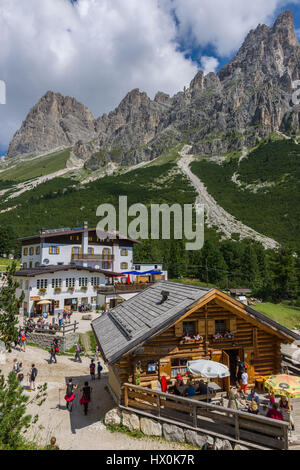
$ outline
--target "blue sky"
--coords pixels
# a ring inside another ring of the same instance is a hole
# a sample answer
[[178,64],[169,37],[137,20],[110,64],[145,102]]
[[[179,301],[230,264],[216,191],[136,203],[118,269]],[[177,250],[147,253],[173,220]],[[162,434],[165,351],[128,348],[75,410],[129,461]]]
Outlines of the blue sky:
[[139,88],[153,99],[157,91],[163,91],[172,95],[186,87],[201,67],[206,72],[218,70],[233,57],[249,31],[262,22],[271,26],[280,12],[288,8],[293,11],[296,29],[300,29],[300,0],[289,1],[281,0],[253,0],[249,2],[238,0],[76,0],[1,0],[0,15],[1,46],[0,51],[0,79],[5,81],[7,89],[7,105],[0,105],[0,154],[5,152],[14,133],[21,125],[31,107],[49,90],[75,97],[90,108],[95,117],[113,110],[131,89]]

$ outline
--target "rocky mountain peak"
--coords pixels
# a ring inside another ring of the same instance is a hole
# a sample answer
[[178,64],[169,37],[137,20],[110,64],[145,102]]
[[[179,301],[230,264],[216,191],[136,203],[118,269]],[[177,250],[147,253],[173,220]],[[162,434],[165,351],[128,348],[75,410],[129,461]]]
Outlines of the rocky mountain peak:
[[298,46],[299,42],[296,34],[295,29],[292,12],[289,9],[279,15],[272,29],[273,33],[277,34],[281,43],[286,43],[292,46]]

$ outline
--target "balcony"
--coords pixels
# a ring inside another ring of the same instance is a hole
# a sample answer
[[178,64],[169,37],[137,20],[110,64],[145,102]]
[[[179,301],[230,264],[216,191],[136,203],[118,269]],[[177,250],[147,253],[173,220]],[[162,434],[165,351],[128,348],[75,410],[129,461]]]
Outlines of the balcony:
[[114,285],[101,286],[97,291],[98,295],[99,294],[107,295],[110,294],[133,293],[142,291],[154,284],[155,283],[141,283],[125,284],[117,283]]
[[72,254],[72,261],[85,261],[83,260],[90,261],[94,261],[103,262],[108,261],[113,262],[114,260],[114,255],[94,254]]

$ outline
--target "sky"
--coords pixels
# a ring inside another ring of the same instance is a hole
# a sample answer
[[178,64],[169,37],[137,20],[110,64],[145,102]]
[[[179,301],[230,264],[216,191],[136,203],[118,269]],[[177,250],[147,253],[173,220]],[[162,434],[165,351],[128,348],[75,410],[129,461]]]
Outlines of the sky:
[[0,155],[5,152],[14,133],[20,126],[32,106],[49,90],[75,97],[89,107],[95,117],[113,110],[130,90],[137,87],[153,98],[158,90],[172,95],[186,87],[200,68],[206,73],[217,70],[229,61],[237,51],[248,32],[260,23],[272,25],[278,14],[288,8],[293,11],[296,30],[300,39],[300,0],[287,1],[282,0],[185,0],[5,0],[0,0],[0,79],[6,83],[6,104],[0,104]]

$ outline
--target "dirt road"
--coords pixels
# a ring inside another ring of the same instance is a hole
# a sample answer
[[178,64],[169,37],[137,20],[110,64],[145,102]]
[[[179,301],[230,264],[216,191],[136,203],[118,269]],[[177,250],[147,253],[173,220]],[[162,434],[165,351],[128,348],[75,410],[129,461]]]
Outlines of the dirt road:
[[[58,364],[48,364],[49,352],[33,347],[26,347],[26,353],[14,352],[7,354],[6,364],[1,366],[2,371],[6,376],[12,368],[13,358],[17,358],[19,362],[23,361],[23,368],[25,377],[23,385],[28,386],[26,375],[33,361],[38,369],[37,384],[48,383],[48,396],[46,401],[40,408],[35,405],[29,407],[30,413],[39,415],[39,420],[30,430],[30,437],[34,437],[41,445],[48,444],[51,436],[56,436],[59,448],[65,450],[128,450],[135,449],[139,450],[174,449],[182,449],[182,446],[161,440],[155,440],[148,438],[136,439],[122,433],[110,433],[101,421],[107,411],[114,407],[114,402],[105,388],[107,384],[107,370],[104,366],[101,380],[90,381],[89,370],[90,359],[85,356],[82,360],[82,364],[74,362],[73,357],[58,356]],[[73,410],[70,414],[65,405],[64,391],[59,392],[59,388],[65,388],[66,380],[71,377],[73,378],[73,383],[78,386]],[[80,394],[79,390],[87,379],[93,388],[92,399],[88,416],[84,416],[83,410],[79,403]],[[30,397],[34,392],[25,391]]]

